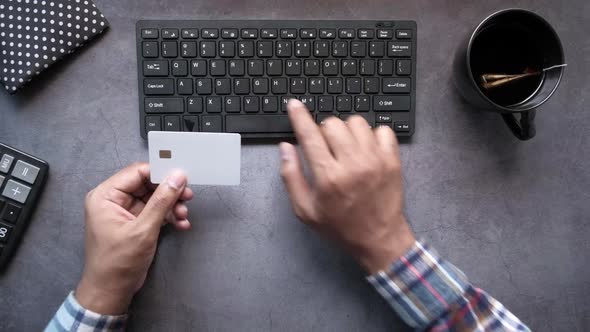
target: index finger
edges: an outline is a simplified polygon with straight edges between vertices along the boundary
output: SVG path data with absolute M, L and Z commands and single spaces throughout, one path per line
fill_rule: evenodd
M 288 114 L 297 140 L 301 146 L 305 157 L 316 176 L 326 163 L 335 160 L 330 151 L 323 135 L 303 103 L 295 99 L 290 99 L 288 105 Z
M 149 178 L 150 173 L 149 168 L 149 164 L 144 162 L 145 163 L 135 163 L 130 165 L 118 172 L 102 183 L 99 187 L 113 188 L 114 189 L 136 197 L 144 196 L 149 190 L 151 185 Z

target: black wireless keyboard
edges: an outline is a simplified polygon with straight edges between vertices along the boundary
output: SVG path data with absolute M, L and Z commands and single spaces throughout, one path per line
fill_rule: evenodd
M 416 61 L 416 23 L 412 21 L 330 21 L 260 20 L 230 21 L 226 20 L 200 21 L 150 20 L 138 22 L 136 27 L 139 83 L 140 127 L 143 139 L 150 130 L 183 131 L 226 132 L 241 133 L 243 137 L 291 137 L 292 131 L 286 112 L 286 104 L 290 98 L 297 98 L 307 105 L 318 123 L 329 116 L 338 116 L 344 119 L 353 114 L 362 115 L 372 126 L 385 125 L 392 127 L 399 136 L 411 136 L 415 128 Z
M 4 268 L 13 254 L 29 222 L 45 183 L 49 167 L 46 162 L 8 146 L 0 143 L 0 271 Z

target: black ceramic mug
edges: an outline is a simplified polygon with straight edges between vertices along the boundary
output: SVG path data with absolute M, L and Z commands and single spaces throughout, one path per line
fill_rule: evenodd
M 564 64 L 564 56 L 561 43 L 555 31 L 547 21 L 535 13 L 521 9 L 507 9 L 495 13 L 485 18 L 463 42 L 455 55 L 454 68 L 455 83 L 461 95 L 469 102 L 479 108 L 500 113 L 509 128 L 515 136 L 522 140 L 527 140 L 535 136 L 534 120 L 537 108 L 550 98 L 559 85 L 565 67 L 556 67 L 547 70 L 543 69 Z M 484 88 L 485 78 L 491 75 L 517 75 L 526 73 L 530 75 L 490 88 Z

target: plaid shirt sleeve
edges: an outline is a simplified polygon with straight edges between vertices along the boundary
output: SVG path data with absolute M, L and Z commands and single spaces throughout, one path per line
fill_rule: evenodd
M 68 296 L 56 313 L 45 329 L 45 332 L 60 332 L 64 331 L 77 332 L 87 331 L 102 332 L 124 331 L 127 315 L 115 316 L 103 315 L 87 310 L 80 305 L 75 298 L 72 291 Z
M 436 252 L 418 240 L 402 257 L 391 265 L 388 270 L 379 272 L 367 278 L 369 281 L 408 325 L 418 330 L 443 331 L 531 331 L 500 303 L 482 290 L 475 287 L 469 283 L 465 275 L 456 267 L 440 258 Z

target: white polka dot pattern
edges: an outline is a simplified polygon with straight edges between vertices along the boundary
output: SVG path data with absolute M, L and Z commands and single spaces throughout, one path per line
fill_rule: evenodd
M 108 26 L 108 22 L 92 1 L 88 0 L 0 0 L 0 81 L 10 93 L 14 93 L 34 77 L 63 57 L 104 31 Z

